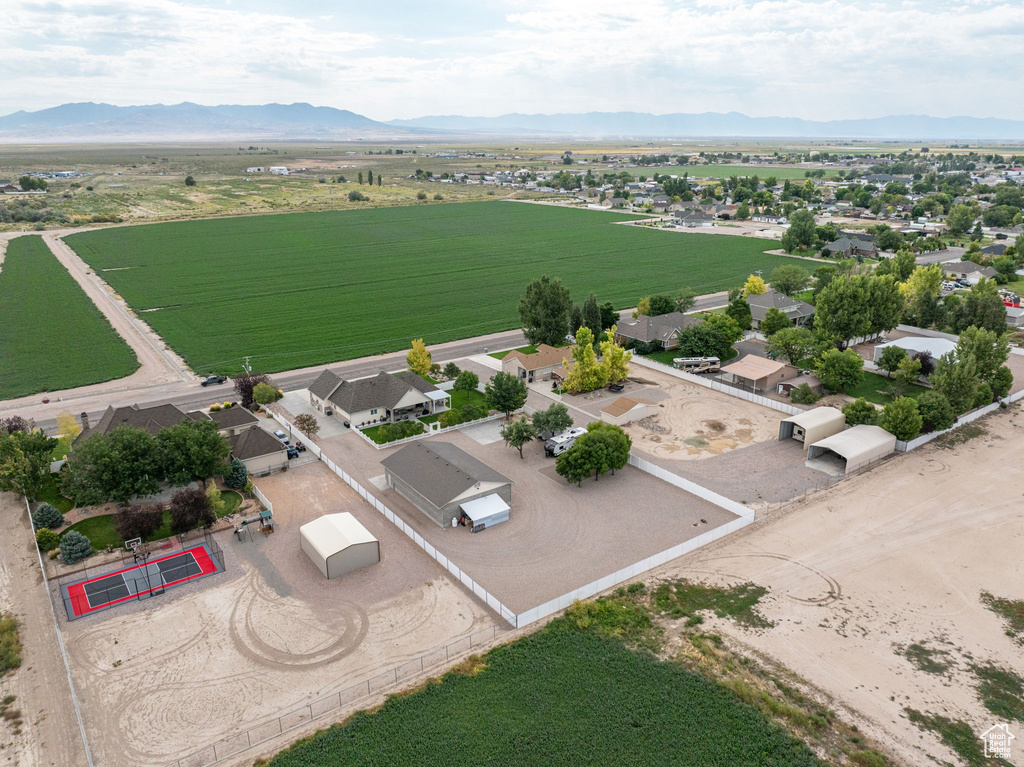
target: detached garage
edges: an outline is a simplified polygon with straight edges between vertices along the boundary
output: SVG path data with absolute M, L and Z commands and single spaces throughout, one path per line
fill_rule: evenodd
M 623 426 L 635 421 L 658 414 L 658 405 L 649 401 L 624 397 L 620 397 L 601 409 L 601 419 L 606 422 L 618 426 Z
M 325 515 L 300 527 L 300 542 L 302 549 L 326 578 L 331 579 L 380 561 L 379 543 L 350 512 Z
M 843 473 L 848 473 L 875 460 L 882 458 L 894 452 L 896 440 L 895 436 L 878 426 L 861 424 L 811 444 L 808 451 L 808 460 L 838 458 Z
M 779 441 L 791 438 L 804 443 L 805 453 L 812 444 L 843 431 L 845 427 L 845 416 L 838 408 L 828 407 L 819 407 L 789 417 L 780 422 Z

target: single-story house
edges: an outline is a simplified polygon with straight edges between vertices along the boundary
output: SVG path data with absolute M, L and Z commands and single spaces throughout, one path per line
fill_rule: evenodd
M 792 377 L 797 370 L 783 362 L 773 360 L 749 354 L 739 360 L 722 368 L 722 380 L 728 383 L 737 384 L 744 388 L 748 388 L 753 391 L 762 391 L 776 388 L 782 380 Z
M 649 401 L 622 396 L 618 398 L 611 403 L 601 408 L 600 415 L 601 420 L 617 426 L 623 426 L 632 422 L 657 414 L 658 405 Z
M 636 318 L 621 320 L 616 327 L 616 341 L 621 344 L 625 344 L 630 341 L 650 344 L 654 342 L 660 343 L 663 349 L 673 349 L 679 346 L 679 334 L 682 329 L 698 324 L 703 321 L 697 317 L 678 312 L 671 312 L 666 314 L 654 316 L 638 315 Z
M 248 428 L 232 436 L 227 437 L 231 450 L 230 456 L 243 462 L 251 475 L 261 476 L 283 468 L 288 465 L 287 447 L 279 440 L 268 432 L 261 428 Z
M 808 461 L 826 455 L 833 455 L 841 459 L 844 473 L 848 473 L 894 452 L 896 440 L 895 436 L 878 426 L 861 424 L 811 444 L 808 449 Z
M 845 416 L 841 410 L 833 407 L 818 407 L 783 419 L 780 423 L 779 440 L 794 439 L 803 443 L 805 453 L 812 444 L 843 431 L 846 426 Z
M 779 383 L 777 389 L 778 394 L 789 394 L 794 389 L 806 383 L 810 389 L 819 395 L 823 393 L 823 385 L 815 374 L 807 372 L 796 377 Z
M 380 558 L 379 541 L 350 513 L 345 512 L 324 515 L 300 527 L 300 546 L 314 564 L 326 578 L 330 579 L 379 562 Z
M 96 434 L 106 434 L 123 425 L 144 429 L 154 436 L 164 429 L 190 420 L 190 416 L 173 404 L 167 404 L 142 407 L 135 405 L 118 407 L 109 406 L 97 424 L 93 428 L 86 413 L 81 413 L 82 431 L 73 444 L 77 444 Z
M 409 444 L 382 460 L 387 486 L 395 490 L 441 527 L 448 527 L 466 511 L 461 507 L 477 499 L 495 496 L 506 504 L 511 502 L 512 480 L 450 443 L 438 441 L 420 441 Z
M 558 348 L 545 344 L 539 344 L 536 352 L 529 354 L 514 350 L 505 355 L 501 361 L 502 371 L 516 376 L 528 382 L 547 380 L 551 379 L 553 371 L 562 366 L 563 360 L 569 356 L 569 348 Z
M 756 213 L 751 216 L 751 220 L 754 222 L 776 225 L 781 225 L 787 223 L 787 220 L 785 216 L 774 215 L 765 213 Z
M 873 256 L 878 253 L 873 241 L 869 241 L 858 237 L 854 238 L 844 236 L 832 242 L 826 243 L 825 248 L 829 255 L 846 258 L 858 256 Z
M 441 412 L 448 409 L 451 395 L 439 389 L 432 383 L 411 372 L 392 374 L 382 371 L 375 376 L 348 381 L 328 370 L 324 370 L 309 388 L 310 405 L 328 415 L 333 414 L 357 427 L 375 423 L 400 421 Z
M 682 226 L 687 228 L 706 227 L 712 226 L 715 218 L 711 215 L 702 211 L 694 210 L 677 210 L 672 213 L 672 220 L 678 226 Z
M 936 360 L 946 354 L 955 350 L 956 342 L 945 338 L 921 337 L 909 336 L 874 346 L 872 361 L 877 364 L 886 348 L 891 347 L 903 348 L 911 358 L 918 354 L 926 353 Z
M 764 294 L 750 294 L 746 299 L 751 311 L 753 328 L 758 329 L 765 318 L 769 309 L 776 308 L 784 314 L 797 326 L 805 325 L 815 312 L 815 307 L 808 303 L 769 288 Z
M 994 268 L 980 265 L 970 261 L 961 261 L 943 264 L 942 267 L 944 273 L 958 278 L 965 279 L 973 285 L 978 283 L 983 278 L 993 279 L 998 273 Z

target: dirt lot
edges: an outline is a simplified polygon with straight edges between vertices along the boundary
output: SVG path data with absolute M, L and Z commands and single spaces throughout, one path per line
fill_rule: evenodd
M 751 444 L 778 439 L 778 422 L 784 415 L 767 408 L 699 386 L 649 368 L 634 366 L 631 377 L 635 381 L 622 395 L 659 403 L 659 412 L 653 422 L 636 422 L 626 427 L 635 448 L 658 458 L 689 461 L 713 457 Z M 598 417 L 602 407 L 614 401 L 619 395 L 602 390 L 601 396 L 566 397 L 565 402 Z
M 496 624 L 494 616 L 324 466 L 317 462 L 257 481 L 274 506 L 277 531 L 267 538 L 257 533 L 253 541 L 239 544 L 229 532 L 217 536 L 227 561 L 227 573 L 167 592 L 159 601 L 138 602 L 138 609 L 114 609 L 64 626 L 96 762 L 105 765 L 163 765 L 255 723 L 429 651 L 454 639 Z M 299 548 L 298 526 L 322 514 L 349 510 L 381 541 L 382 563 L 328 582 Z
M 980 705 L 970 664 L 991 662 L 1019 672 L 1024 666 L 1024 648 L 1005 635 L 1003 621 L 979 601 L 982 591 L 1010 599 L 1024 599 L 1024 510 L 1021 487 L 1007 479 L 1006 468 L 1024 462 L 1024 411 L 1019 406 L 981 421 L 988 432 L 952 449 L 933 444 L 841 484 L 812 501 L 797 505 L 659 570 L 656 575 L 734 583 L 752 581 L 771 589 L 762 612 L 777 625 L 757 633 L 711 617 L 708 626 L 776 659 L 866 717 L 870 735 L 891 745 L 907 764 L 928 764 L 933 756 L 945 763 L 959 763 L 932 733 L 922 733 L 904 717 L 904 706 L 968 721 L 978 734 L 1000 719 Z M 945 652 L 951 667 L 943 674 L 921 672 L 897 651 L 915 642 Z
M 18 620 L 22 651 L 22 667 L 0 679 L 0 698 L 13 694 L 14 700 L 10 708 L 21 712 L 21 732 L 17 736 L 11 722 L 0 720 L 0 765 L 15 767 L 85 767 L 87 762 L 70 696 L 66 673 L 59 651 L 48 596 L 40 575 L 37 554 L 32 538 L 31 524 L 22 497 L 9 493 L 0 493 L 0 612 L 12 612 Z
M 524 458 L 500 441 L 483 444 L 461 432 L 451 432 L 435 439 L 453 443 L 513 480 L 511 520 L 475 535 L 466 528 L 440 528 L 394 490 L 380 490 L 384 471 L 378 462 L 398 448 L 376 451 L 352 433 L 321 442 L 327 453 L 461 568 L 514 612 L 522 612 L 736 518 L 730 513 L 630 466 L 598 481 L 589 478 L 579 487 L 569 484 L 555 473 L 554 460 L 544 457 L 542 444 L 536 442 L 524 448 Z

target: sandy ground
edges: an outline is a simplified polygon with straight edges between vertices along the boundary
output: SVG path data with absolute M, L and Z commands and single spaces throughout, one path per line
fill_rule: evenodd
M 240 544 L 230 532 L 217 535 L 227 561 L 227 573 L 169 591 L 158 599 L 117 608 L 62 626 L 70 649 L 74 677 L 82 700 L 88 734 L 98 765 L 164 765 L 244 729 L 428 652 L 459 637 L 496 625 L 497 618 L 324 466 L 316 463 L 259 480 L 259 485 L 274 504 L 277 532 Z M 298 526 L 322 514 L 349 510 L 381 541 L 382 563 L 327 582 L 299 547 Z
M 971 658 L 1018 670 L 1024 667 L 1024 649 L 1005 635 L 1002 620 L 982 605 L 978 597 L 983 590 L 1010 599 L 1024 599 L 1024 510 L 1018 485 L 1007 478 L 1006 469 L 1024 461 L 1024 412 L 1018 407 L 982 420 L 990 433 L 951 450 L 932 444 L 837 486 L 834 490 L 765 518 L 733 536 L 662 568 L 655 575 L 733 583 L 751 581 L 770 588 L 763 612 L 776 627 L 756 633 L 713 618 L 707 628 L 725 633 L 776 659 L 864 716 L 869 734 L 892 747 L 907 764 L 929 764 L 932 756 L 956 764 L 957 760 L 931 733 L 922 733 L 902 715 L 905 706 L 967 720 L 979 734 L 1000 719 L 983 708 L 974 691 L 976 683 L 968 668 Z M 895 646 L 919 642 L 948 650 L 956 665 L 947 677 L 922 673 L 896 652 Z
M 493 423 L 491 436 L 457 431 L 427 440 L 453 443 L 513 480 L 510 520 L 474 535 L 467 527 L 441 528 L 396 491 L 385 488 L 380 461 L 401 447 L 377 451 L 352 433 L 320 442 L 328 455 L 513 612 L 522 612 L 735 519 L 735 515 L 631 466 L 597 480 L 588 479 L 578 488 L 556 474 L 554 459 L 544 457 L 543 445 L 536 441 L 524 448 L 524 458 L 497 438 L 498 423 Z
M 22 497 L 9 493 L 0 493 L 0 612 L 12 612 L 20 623 L 20 636 L 23 650 L 21 667 L 0 679 L 0 697 L 12 695 L 16 698 L 10 708 L 20 710 L 24 723 L 18 737 L 7 722 L 0 722 L 0 765 L 15 767 L 85 767 L 86 757 L 72 703 L 65 668 L 60 655 L 48 595 L 39 572 L 38 559 L 32 539 L 31 525 Z

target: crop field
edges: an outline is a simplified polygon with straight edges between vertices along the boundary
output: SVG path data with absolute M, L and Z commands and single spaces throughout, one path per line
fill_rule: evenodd
M 801 767 L 819 764 L 809 749 L 751 706 L 741 703 L 730 691 L 700 675 L 646 653 L 628 649 L 618 640 L 564 626 L 564 619 L 533 635 L 489 652 L 477 667 L 471 664 L 410 695 L 394 696 L 373 713 L 363 712 L 290 748 L 273 759 L 267 767 L 312 767 L 354 765 L 497 765 L 531 767 L 535 765 L 619 765 L 623 767 L 659 765 L 754 767 Z
M 139 367 L 136 357 L 39 236 L 22 236 L 9 241 L 0 273 L 0 400 L 106 381 L 129 375 Z
M 719 165 L 695 165 L 681 166 L 673 173 L 686 172 L 691 177 L 701 178 L 706 177 L 728 178 L 732 176 L 758 176 L 762 181 L 772 175 L 781 181 L 788 179 L 804 179 L 807 168 L 795 166 L 786 167 L 780 166 L 748 165 Z M 826 176 L 834 175 L 834 171 L 826 170 Z
M 423 337 L 429 345 L 519 327 L 517 305 L 529 281 L 545 274 L 562 279 L 580 304 L 590 292 L 620 308 L 635 306 L 639 297 L 653 292 L 674 293 L 686 285 L 703 294 L 739 285 L 755 269 L 769 270 L 789 260 L 763 253 L 766 243 L 741 237 L 675 233 L 614 225 L 629 215 L 508 202 L 470 203 L 292 214 L 114 228 L 71 235 L 65 239 L 197 372 L 236 373 L 247 354 L 263 372 L 274 372 L 406 348 L 412 338 Z

